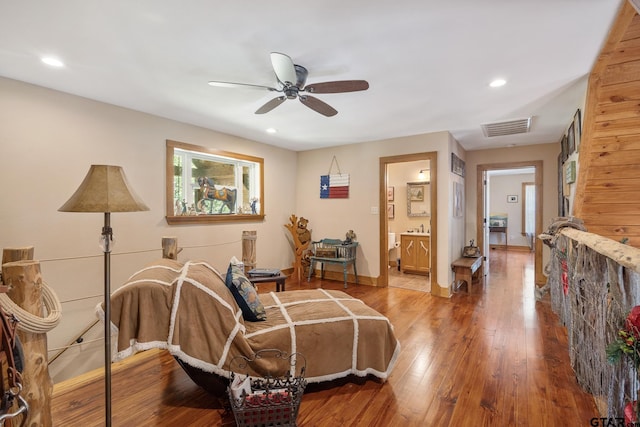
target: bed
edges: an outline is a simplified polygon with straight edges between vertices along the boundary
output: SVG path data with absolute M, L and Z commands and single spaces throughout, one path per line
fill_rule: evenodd
M 111 295 L 111 328 L 117 335 L 117 349 L 113 361 L 120 360 L 143 350 L 159 348 L 168 350 L 196 383 L 213 393 L 220 393 L 219 378 L 229 379 L 229 362 L 236 356 L 249 356 L 263 349 L 277 349 L 290 353 L 300 353 L 306 358 L 306 378 L 309 383 L 318 383 L 354 375 L 360 377 L 372 376 L 386 381 L 398 357 L 400 346 L 388 319 L 361 301 L 341 291 L 320 289 L 300 290 L 258 294 L 266 315 L 265 321 L 246 321 L 243 312 L 219 272 L 205 261 L 190 261 L 183 263 L 163 258 L 140 270 Z M 281 375 L 289 366 L 273 366 L 271 361 L 264 361 L 253 365 L 250 375 L 262 376 L 266 373 Z M 104 322 L 104 312 L 100 303 L 95 311 Z M 210 382 L 206 375 L 214 375 Z

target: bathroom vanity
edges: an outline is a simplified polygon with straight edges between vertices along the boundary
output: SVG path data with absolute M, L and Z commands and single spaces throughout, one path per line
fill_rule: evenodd
M 417 274 L 429 275 L 430 271 L 430 234 L 418 232 L 401 233 L 400 256 L 401 261 L 400 263 L 402 271 Z

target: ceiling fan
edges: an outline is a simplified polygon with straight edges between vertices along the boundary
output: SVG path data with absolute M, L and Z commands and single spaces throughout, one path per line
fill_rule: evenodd
M 336 115 L 338 111 L 321 100 L 308 94 L 341 93 L 367 90 L 370 86 L 366 80 L 353 80 L 335 81 L 311 84 L 305 86 L 308 73 L 307 68 L 293 63 L 292 59 L 285 54 L 277 52 L 271 52 L 271 62 L 280 88 L 251 84 L 215 81 L 209 81 L 209 85 L 221 87 L 245 87 L 282 93 L 283 94 L 269 101 L 257 110 L 254 114 L 263 114 L 272 110 L 288 99 L 298 98 L 300 102 L 315 111 L 328 117 Z

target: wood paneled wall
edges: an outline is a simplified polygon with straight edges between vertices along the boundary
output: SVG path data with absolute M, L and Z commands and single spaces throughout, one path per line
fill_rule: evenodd
M 584 220 L 588 231 L 619 241 L 626 240 L 631 246 L 640 247 L 640 17 L 629 3 L 625 1 L 620 11 L 591 73 L 584 114 L 584 123 L 580 148 L 578 185 L 574 205 L 574 215 Z

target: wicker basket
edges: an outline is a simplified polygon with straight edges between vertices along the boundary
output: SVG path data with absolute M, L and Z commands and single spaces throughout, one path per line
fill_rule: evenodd
M 245 427 L 296 426 L 296 422 L 300 404 L 306 385 L 304 374 L 306 367 L 306 359 L 300 353 L 289 354 L 278 350 L 261 350 L 250 358 L 239 356 L 233 359 L 230 364 L 230 375 L 231 383 L 237 375 L 246 376 L 250 365 L 263 358 L 269 357 L 286 361 L 291 369 L 283 376 L 250 377 L 251 395 L 244 392 L 237 398 L 233 396 L 230 386 L 227 391 L 237 426 Z
M 332 258 L 336 258 L 337 256 L 337 251 L 336 247 L 317 247 L 315 251 L 315 257 Z

